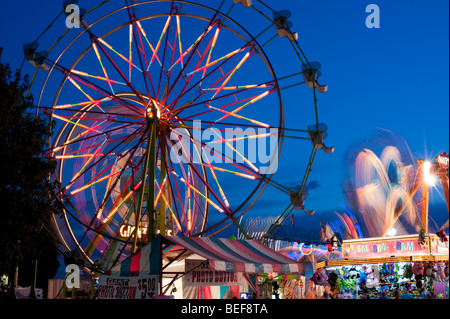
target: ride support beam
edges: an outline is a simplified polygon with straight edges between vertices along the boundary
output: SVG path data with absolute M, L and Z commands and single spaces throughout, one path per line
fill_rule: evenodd
M 422 199 L 423 197 L 422 206 L 422 229 L 426 230 L 425 231 L 425 234 L 428 234 L 428 216 L 429 196 L 429 187 L 427 183 L 422 183 Z
M 445 198 L 448 211 L 449 212 L 450 212 L 449 203 L 449 179 L 447 175 L 445 174 L 440 174 L 440 182 L 442 186 Z
M 161 158 L 160 174 L 160 184 L 162 187 L 161 192 L 166 194 L 165 195 L 167 199 L 167 194 L 166 190 L 169 186 L 163 186 L 163 184 L 167 174 L 166 161 L 162 159 L 164 158 L 166 154 L 166 143 L 165 141 L 162 137 L 160 140 Z M 158 212 L 159 222 L 159 230 L 161 235 L 165 235 L 166 233 L 166 206 L 165 201 L 161 200 L 160 203 Z M 171 183 L 166 183 L 166 185 L 168 185 Z
M 156 153 L 156 142 L 157 126 L 157 122 L 153 121 L 150 125 L 149 136 L 149 141 L 147 153 L 149 154 L 149 161 L 150 167 L 148 170 L 149 185 L 148 186 L 147 212 L 148 214 L 148 227 L 147 234 L 148 244 L 156 238 L 155 211 L 156 210 L 154 201 L 155 199 L 155 189 L 156 167 L 156 160 L 157 162 Z

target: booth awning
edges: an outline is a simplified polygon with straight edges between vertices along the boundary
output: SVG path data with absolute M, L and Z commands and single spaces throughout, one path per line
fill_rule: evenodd
M 232 272 L 259 273 L 302 273 L 302 265 L 255 240 L 244 240 L 217 238 L 212 238 L 165 236 L 159 236 L 153 242 L 143 247 L 136 253 L 126 259 L 105 273 L 107 275 L 126 277 L 134 276 L 155 275 L 159 273 L 161 269 L 161 254 L 163 250 L 166 252 L 171 245 L 173 249 L 186 250 L 205 258 L 209 264 L 209 269 Z
M 157 239 L 143 247 L 134 254 L 125 259 L 121 262 L 109 270 L 105 272 L 105 275 L 123 277 L 132 277 L 154 275 L 159 275 L 161 262 L 160 258 L 160 254 L 161 250 L 160 244 L 161 242 L 159 237 Z
M 222 271 L 256 273 L 300 273 L 302 269 L 302 265 L 255 240 L 243 240 L 219 238 L 181 237 L 175 237 L 163 236 L 164 240 L 180 246 L 201 256 L 208 260 L 210 269 Z

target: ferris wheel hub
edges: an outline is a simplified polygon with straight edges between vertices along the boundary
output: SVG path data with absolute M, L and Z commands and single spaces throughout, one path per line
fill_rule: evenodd
M 154 122 L 159 120 L 161 116 L 160 112 L 160 108 L 158 106 L 157 102 L 152 99 L 150 99 L 150 101 L 146 109 L 146 119 L 149 124 L 154 123 Z

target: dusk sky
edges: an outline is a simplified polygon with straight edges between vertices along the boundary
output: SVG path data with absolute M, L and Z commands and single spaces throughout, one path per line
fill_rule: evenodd
M 317 210 L 314 216 L 308 216 L 302 211 L 295 211 L 296 226 L 318 228 L 319 218 L 330 219 L 334 210 L 342 212 L 342 206 L 346 202 L 341 188 L 345 176 L 351 169 L 345 159 L 346 151 L 364 141 L 378 129 L 388 130 L 402 137 L 409 147 L 415 159 L 423 158 L 431 160 L 442 152 L 449 152 L 449 1 L 389 0 L 328 0 L 320 1 L 266 0 L 267 4 L 278 10 L 289 9 L 292 13 L 293 30 L 299 33 L 299 42 L 308 60 L 321 62 L 322 76 L 318 83 L 328 85 L 328 92 L 318 94 L 319 120 L 328 125 L 328 136 L 324 144 L 337 148 L 332 155 L 318 150 L 309 179 L 320 186 L 309 191 L 309 198 L 305 204 L 307 208 Z M 61 10 L 61 1 L 44 0 L 40 1 L 1 1 L 0 6 L 2 17 L 0 24 L 0 45 L 3 49 L 2 62 L 10 63 L 13 69 L 19 68 L 23 58 L 22 45 L 35 39 L 52 21 Z M 309 142 L 292 140 L 286 141 L 286 153 L 283 153 L 275 180 L 284 185 L 300 184 L 311 147 Z M 312 91 L 303 86 L 287 90 L 282 93 L 286 112 L 285 124 L 287 128 L 306 129 L 297 125 L 297 121 L 302 115 L 301 107 L 312 108 Z M 286 195 L 268 190 L 252 208 L 248 216 L 275 216 L 283 212 L 290 200 Z M 439 226 L 449 218 L 439 183 L 431 192 L 430 213 Z M 60 19 L 40 42 L 40 49 L 50 46 L 65 30 L 64 20 Z M 366 7 L 372 3 L 377 4 L 380 10 L 380 28 L 369 29 L 366 25 Z M 233 12 L 233 19 L 246 21 L 246 10 L 251 10 L 238 5 Z M 273 66 L 284 63 L 280 69 L 291 67 L 280 56 Z M 26 63 L 21 73 L 33 74 L 34 68 Z M 80 5 L 90 8 L 94 1 L 81 1 Z M 263 49 L 269 52 L 277 49 L 276 45 L 269 45 Z M 39 95 L 40 85 L 32 88 L 35 97 Z M 257 30 L 263 30 L 268 23 L 263 23 Z M 312 116 L 310 121 L 307 125 L 315 124 Z M 294 168 L 297 162 L 302 168 Z M 201 1 L 208 4 L 213 1 Z

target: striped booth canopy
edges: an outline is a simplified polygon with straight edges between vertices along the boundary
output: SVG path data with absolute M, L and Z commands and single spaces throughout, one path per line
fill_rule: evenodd
M 157 237 L 153 242 L 148 244 L 140 249 L 134 254 L 124 260 L 109 270 L 105 272 L 105 275 L 111 276 L 124 277 L 133 277 L 155 275 L 159 275 L 161 267 L 160 268 L 161 250 L 161 238 Z
M 232 272 L 259 273 L 300 273 L 302 270 L 302 265 L 255 240 L 244 240 L 217 238 L 189 237 L 165 237 L 165 239 L 207 259 L 209 263 L 209 269 Z
M 159 274 L 161 265 L 161 252 L 165 253 L 185 250 L 198 255 L 206 259 L 209 265 L 208 269 L 231 272 L 258 273 L 274 273 L 282 274 L 303 272 L 302 265 L 255 240 L 244 240 L 216 238 L 163 236 L 159 236 L 153 242 L 145 246 L 135 254 L 129 257 L 108 271 L 105 275 L 113 275 L 123 277 L 153 275 Z

